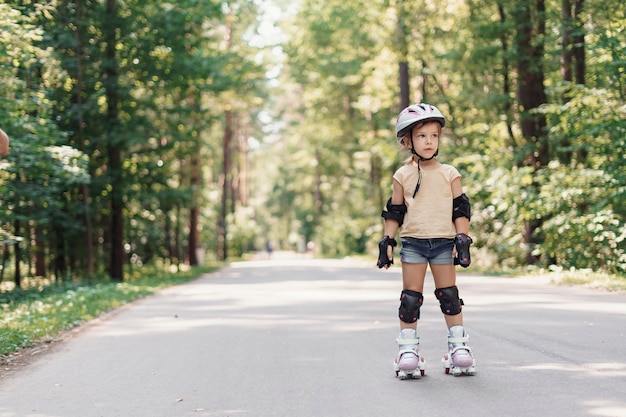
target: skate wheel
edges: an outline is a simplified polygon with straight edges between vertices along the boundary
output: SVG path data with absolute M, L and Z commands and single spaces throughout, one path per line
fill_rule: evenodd
M 445 368 L 445 374 L 449 374 L 450 372 L 450 368 Z
M 424 369 L 420 370 L 421 377 L 422 376 L 426 375 L 425 374 L 425 370 Z

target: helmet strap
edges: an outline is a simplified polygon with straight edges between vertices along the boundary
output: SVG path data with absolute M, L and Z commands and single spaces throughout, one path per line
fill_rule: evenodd
M 412 138 L 412 131 L 410 134 L 411 148 L 410 150 L 412 154 L 417 156 L 418 158 L 417 165 L 418 163 L 418 180 L 413 195 L 414 199 L 416 195 L 420 188 L 422 179 L 421 167 L 420 165 L 421 161 L 427 161 L 431 160 L 437 156 L 438 154 L 438 148 L 436 151 L 430 158 L 425 158 L 418 154 L 415 150 Z
M 418 158 L 418 162 L 421 161 L 428 161 L 433 159 L 438 156 L 438 148 L 434 155 L 428 158 L 425 158 L 418 154 L 414 149 L 415 148 L 411 148 L 411 152 L 412 154 L 417 156 Z
M 418 180 L 413 194 L 413 198 L 415 198 L 416 195 L 420 188 L 422 179 L 422 175 L 421 171 L 420 162 L 423 160 L 421 159 L 422 158 L 418 159 Z
M 418 157 L 418 169 L 419 167 L 419 161 L 427 161 L 431 160 L 437 156 L 438 156 L 438 148 L 436 151 L 430 158 L 425 158 L 418 154 L 415 150 L 412 137 L 412 132 L 409 133 L 410 137 L 411 147 L 410 152 Z

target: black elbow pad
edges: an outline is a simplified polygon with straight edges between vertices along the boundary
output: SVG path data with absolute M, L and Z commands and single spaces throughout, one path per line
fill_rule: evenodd
M 454 222 L 457 218 L 462 217 L 466 217 L 469 221 L 471 218 L 471 214 L 470 203 L 469 199 L 465 193 L 453 199 L 453 208 L 452 221 Z
M 382 210 L 381 216 L 386 219 L 395 220 L 399 226 L 402 226 L 405 214 L 406 214 L 407 210 L 406 204 L 404 202 L 399 205 L 393 205 L 390 197 L 386 205 L 386 210 Z

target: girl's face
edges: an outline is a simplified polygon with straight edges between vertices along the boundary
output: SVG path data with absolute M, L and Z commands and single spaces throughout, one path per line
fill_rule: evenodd
M 415 151 L 424 158 L 427 159 L 433 156 L 437 152 L 439 145 L 439 139 L 441 132 L 441 125 L 437 122 L 434 121 L 415 125 L 412 130 L 412 140 Z M 411 137 L 407 135 L 404 139 L 404 145 L 410 149 L 411 145 Z

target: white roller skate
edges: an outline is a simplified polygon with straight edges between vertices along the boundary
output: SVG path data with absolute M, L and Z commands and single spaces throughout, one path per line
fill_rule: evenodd
M 443 362 L 446 374 L 451 374 L 455 376 L 466 375 L 474 375 L 476 362 L 473 356 L 471 349 L 467 344 L 469 337 L 462 326 L 458 325 L 450 328 L 448 334 L 448 353 L 444 355 L 442 362 Z
M 420 354 L 418 349 L 419 343 L 419 339 L 414 329 L 406 328 L 408 329 L 402 329 L 397 340 L 399 347 L 399 351 L 394 363 L 394 367 L 397 377 L 402 380 L 409 378 L 418 379 L 425 375 L 425 371 L 426 363 L 424 359 Z

